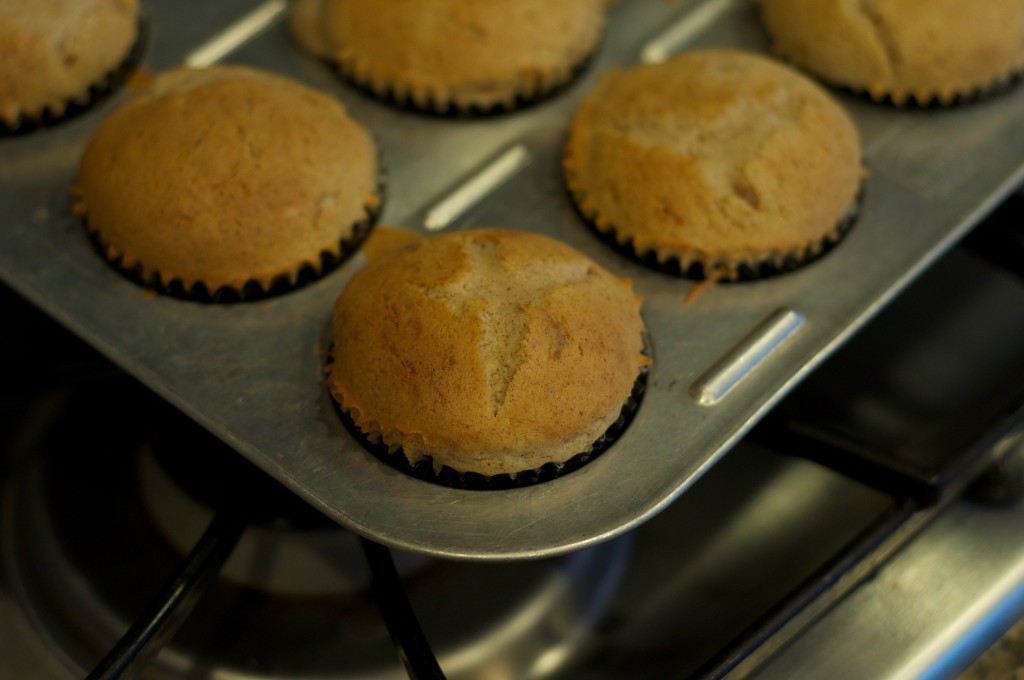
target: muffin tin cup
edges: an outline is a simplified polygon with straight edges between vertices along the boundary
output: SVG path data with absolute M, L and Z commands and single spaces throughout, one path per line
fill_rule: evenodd
M 974 104 L 1001 96 L 1013 89 L 1024 79 L 1024 71 L 1015 71 L 988 84 L 968 91 L 956 92 L 946 96 L 939 93 L 883 92 L 873 92 L 867 89 L 835 84 L 829 84 L 834 89 L 874 103 L 909 110 L 944 110 Z
M 637 250 L 631 237 L 621 238 L 614 224 L 602 229 L 597 225 L 596 216 L 583 213 L 575 196 L 569 192 L 577 212 L 593 233 L 611 248 L 629 259 L 653 270 L 674 276 L 698 281 L 707 280 L 726 282 L 739 282 L 760 280 L 777 276 L 796 270 L 813 263 L 823 257 L 842 241 L 855 225 L 863 202 L 864 186 L 863 182 L 847 212 L 831 232 L 820 240 L 790 251 L 782 252 L 773 252 L 757 260 L 724 262 L 721 256 L 710 256 L 696 251 L 675 256 L 663 257 L 653 250 Z
M 349 433 L 370 453 L 383 463 L 413 478 L 455 489 L 487 492 L 519 488 L 541 484 L 564 476 L 595 460 L 613 444 L 626 430 L 640 406 L 646 389 L 648 372 L 645 367 L 638 376 L 615 421 L 592 445 L 587 451 L 581 452 L 562 462 L 549 462 L 538 468 L 524 470 L 513 473 L 488 476 L 474 472 L 460 472 L 446 465 L 436 471 L 431 456 L 425 456 L 415 463 L 411 463 L 401 448 L 392 450 L 380 440 L 379 435 L 375 440 L 356 425 L 348 410 L 342 407 L 339 402 L 331 397 L 335 410 Z M 333 345 L 327 353 L 327 365 L 333 360 Z
M 145 51 L 148 35 L 146 22 L 140 20 L 136 40 L 123 61 L 113 69 L 108 72 L 98 81 L 89 85 L 83 92 L 67 101 L 61 110 L 46 106 L 38 115 L 30 116 L 22 114 L 13 123 L 0 118 L 0 138 L 27 134 L 57 125 L 71 119 L 88 110 L 118 90 L 128 79 L 140 62 Z
M 334 71 L 339 78 L 371 97 L 400 110 L 445 118 L 481 118 L 504 115 L 524 109 L 554 98 L 577 82 L 593 63 L 594 53 L 590 53 L 584 60 L 573 66 L 565 78 L 556 82 L 549 83 L 532 93 L 512 93 L 509 101 L 500 101 L 487 105 L 460 102 L 452 100 L 439 100 L 431 95 L 416 97 L 409 92 L 402 92 L 393 84 L 375 81 L 360 76 L 356 70 L 337 60 L 325 60 L 326 64 Z
M 136 284 L 168 296 L 202 303 L 227 304 L 258 301 L 292 292 L 322 278 L 336 269 L 359 249 L 372 230 L 380 211 L 380 205 L 376 207 L 364 206 L 366 218 L 354 224 L 350 236 L 340 239 L 337 252 L 320 251 L 318 264 L 305 263 L 296 271 L 279 274 L 268 281 L 248 280 L 240 287 L 224 285 L 212 290 L 201 280 L 187 288 L 180 278 L 173 277 L 167 280 L 159 270 L 146 270 L 141 261 L 127 267 L 123 261 L 123 254 L 115 253 L 103 242 L 98 232 L 89 225 L 87 214 L 81 218 L 94 247 L 115 270 Z

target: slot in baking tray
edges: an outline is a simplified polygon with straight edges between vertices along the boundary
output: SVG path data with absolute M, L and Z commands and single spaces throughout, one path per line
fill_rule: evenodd
M 341 423 L 321 380 L 332 306 L 348 278 L 363 264 L 362 254 L 311 287 L 260 303 L 215 306 L 155 296 L 124 279 L 100 259 L 71 210 L 70 188 L 88 136 L 124 93 L 57 127 L 0 141 L 0 278 L 282 482 L 349 529 L 392 546 L 446 557 L 487 560 L 541 557 L 577 549 L 625 532 L 664 508 L 720 458 L 764 412 L 1016 187 L 1024 174 L 1024 87 L 966 108 L 901 111 L 835 93 L 859 126 L 870 172 L 860 219 L 845 241 L 822 260 L 797 272 L 760 282 L 715 285 L 688 304 L 683 300 L 695 284 L 646 270 L 608 250 L 581 222 L 563 188 L 559 168 L 560 148 L 575 106 L 602 70 L 687 49 L 716 46 L 765 51 L 767 42 L 752 4 L 743 0 L 667 3 L 660 0 L 632 0 L 614 5 L 602 50 L 579 81 L 549 100 L 512 114 L 474 119 L 441 118 L 394 110 L 339 82 L 328 67 L 296 52 L 282 20 L 284 3 L 151 1 L 145 4 L 151 39 L 142 65 L 153 72 L 233 48 L 225 60 L 274 70 L 335 94 L 374 131 L 386 162 L 388 199 L 380 222 L 424 231 L 495 225 L 543 232 L 573 245 L 618 275 L 631 277 L 642 296 L 655 359 L 642 406 L 626 434 L 596 461 L 560 479 L 529 488 L 489 492 L 455 490 L 404 477 L 361 449 Z

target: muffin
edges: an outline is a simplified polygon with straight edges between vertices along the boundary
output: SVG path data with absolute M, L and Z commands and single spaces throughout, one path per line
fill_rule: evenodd
M 986 0 L 978 3 L 959 0 L 898 0 L 855 2 L 840 0 L 759 0 L 763 20 L 777 53 L 828 83 L 864 93 L 876 100 L 888 100 L 897 105 L 910 103 L 947 105 L 957 101 L 966 101 L 1001 88 L 1024 71 L 1024 3 L 1020 0 Z
M 565 182 L 579 210 L 598 233 L 617 249 L 655 268 L 693 278 L 750 279 L 791 270 L 819 256 L 840 239 L 850 225 L 862 178 L 858 132 L 849 117 L 820 87 L 788 67 L 761 56 L 733 51 L 685 52 L 665 62 L 609 72 L 587 96 L 574 116 L 563 158 Z
M 461 480 L 472 474 L 486 478 L 527 476 L 546 467 L 557 469 L 580 454 L 588 455 L 621 415 L 649 361 L 644 352 L 642 307 L 628 280 L 618 279 L 569 246 L 536 233 L 503 230 L 476 230 L 435 235 L 378 257 L 352 277 L 334 309 L 332 362 L 328 365 L 327 387 L 363 437 L 386 446 L 391 455 L 438 476 L 451 469 Z
M 83 155 L 78 177 L 81 213 L 106 258 L 141 282 L 162 292 L 206 300 L 254 299 L 293 288 L 333 268 L 364 237 L 380 205 L 377 154 L 369 131 L 351 119 L 339 101 L 286 78 L 240 66 L 221 66 L 198 70 L 181 68 L 159 75 L 142 91 L 103 121 Z
M 382 98 L 423 110 L 439 113 L 504 111 L 540 98 L 568 82 L 598 46 L 605 21 L 605 0 L 364 0 L 300 0 L 293 4 L 290 23 L 293 36 L 303 51 L 335 63 L 344 77 Z
M 3 0 L 0 4 L 0 118 L 0 128 L 9 132 L 32 128 L 58 120 L 85 107 L 99 95 L 114 87 L 138 57 L 140 19 L 138 0 Z

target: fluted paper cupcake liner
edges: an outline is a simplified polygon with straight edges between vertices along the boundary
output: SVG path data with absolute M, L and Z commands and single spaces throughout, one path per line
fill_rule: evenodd
M 669 254 L 659 253 L 652 249 L 637 250 L 632 238 L 621 236 L 614 225 L 599 226 L 595 215 L 584 213 L 580 208 L 580 203 L 570 189 L 569 194 L 578 213 L 587 225 L 599 238 L 613 249 L 628 258 L 653 270 L 679 277 L 695 280 L 713 279 L 725 282 L 734 281 L 750 281 L 768 278 L 791 272 L 814 262 L 821 258 L 842 241 L 856 223 L 863 196 L 863 184 L 847 212 L 828 234 L 820 240 L 783 251 L 771 251 L 753 259 L 742 259 L 719 254 L 711 254 L 695 251 Z
M 121 87 L 140 62 L 145 49 L 148 35 L 147 27 L 145 21 L 140 21 L 136 40 L 125 59 L 116 67 L 107 73 L 98 81 L 89 85 L 83 92 L 57 107 L 46 106 L 36 115 L 20 114 L 15 121 L 0 120 L 0 137 L 23 135 L 60 124 L 83 113 L 112 94 Z
M 139 285 L 171 297 L 205 303 L 226 304 L 257 301 L 291 292 L 318 280 L 340 266 L 349 256 L 355 252 L 370 233 L 380 212 L 379 202 L 376 206 L 364 206 L 365 218 L 354 224 L 351 235 L 339 240 L 337 253 L 326 250 L 320 252 L 315 263 L 306 262 L 296 271 L 282 273 L 266 281 L 251 279 L 239 287 L 224 285 L 213 289 L 201 281 L 187 287 L 179 277 L 168 278 L 158 270 L 149 270 L 140 262 L 125 266 L 122 254 L 116 252 L 103 241 L 97 230 L 89 225 L 87 215 L 83 215 L 83 220 L 92 242 L 107 262 L 128 279 Z
M 361 68 L 353 61 L 345 62 L 331 59 L 327 62 L 340 78 L 368 95 L 399 109 L 440 117 L 469 118 L 502 115 L 535 105 L 555 97 L 575 83 L 593 60 L 593 53 L 571 68 L 566 75 L 550 82 L 536 83 L 534 88 L 527 92 L 509 92 L 504 99 L 488 104 L 470 103 L 441 98 L 426 89 L 417 93 L 405 85 L 376 81 L 366 69 Z
M 401 448 L 391 449 L 381 441 L 380 437 L 363 432 L 355 423 L 348 410 L 342 407 L 336 399 L 330 397 L 339 416 L 348 431 L 365 449 L 388 466 L 410 476 L 423 481 L 463 490 L 488 491 L 520 488 L 550 481 L 564 476 L 595 460 L 613 444 L 626 430 L 640 406 L 646 387 L 648 371 L 645 367 L 638 376 L 615 421 L 593 444 L 589 450 L 577 454 L 562 463 L 549 462 L 538 468 L 489 476 L 474 472 L 460 472 L 446 465 L 436 472 L 432 458 L 428 454 L 412 464 Z M 327 353 L 328 366 L 333 360 L 333 346 Z
M 962 92 L 956 91 L 945 93 L 925 90 L 919 91 L 895 91 L 881 88 L 873 89 L 834 85 L 835 88 L 871 102 L 904 109 L 941 110 L 973 104 L 995 98 L 1013 89 L 1024 77 L 1024 72 L 1017 71 L 1003 76 L 986 85 Z

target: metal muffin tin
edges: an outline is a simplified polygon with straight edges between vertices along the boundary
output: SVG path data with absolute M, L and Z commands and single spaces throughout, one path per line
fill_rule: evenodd
M 510 114 L 472 119 L 432 117 L 391 108 L 339 81 L 328 66 L 299 54 L 288 39 L 283 2 L 149 0 L 145 5 L 151 35 L 142 66 L 154 72 L 186 62 L 199 65 L 222 59 L 283 73 L 338 96 L 377 136 L 387 168 L 387 200 L 380 223 L 427 231 L 494 225 L 542 232 L 573 245 L 619 276 L 629 276 L 642 296 L 654 355 L 646 396 L 630 428 L 601 458 L 560 479 L 524 489 L 486 492 L 456 490 L 405 477 L 364 451 L 344 429 L 322 381 L 332 305 L 352 273 L 365 263 L 361 254 L 321 281 L 288 295 L 256 303 L 214 306 L 153 295 L 125 279 L 101 260 L 71 209 L 70 191 L 81 153 L 97 124 L 126 95 L 122 93 L 53 128 L 0 140 L 0 274 L 3 280 L 340 524 L 390 546 L 446 557 L 485 560 L 534 558 L 578 549 L 623 533 L 666 507 L 722 456 L 767 410 L 1019 184 L 1024 174 L 1024 87 L 961 109 L 903 111 L 835 93 L 857 122 L 870 172 L 860 219 L 845 240 L 819 262 L 787 275 L 751 283 L 715 285 L 687 303 L 695 283 L 650 271 L 610 250 L 583 224 L 562 187 L 560 149 L 576 104 L 602 71 L 616 65 L 630 65 L 687 49 L 721 47 L 766 51 L 768 45 L 753 5 L 746 0 L 691 1 L 631 0 L 614 5 L 601 49 L 579 80 L 549 100 Z

